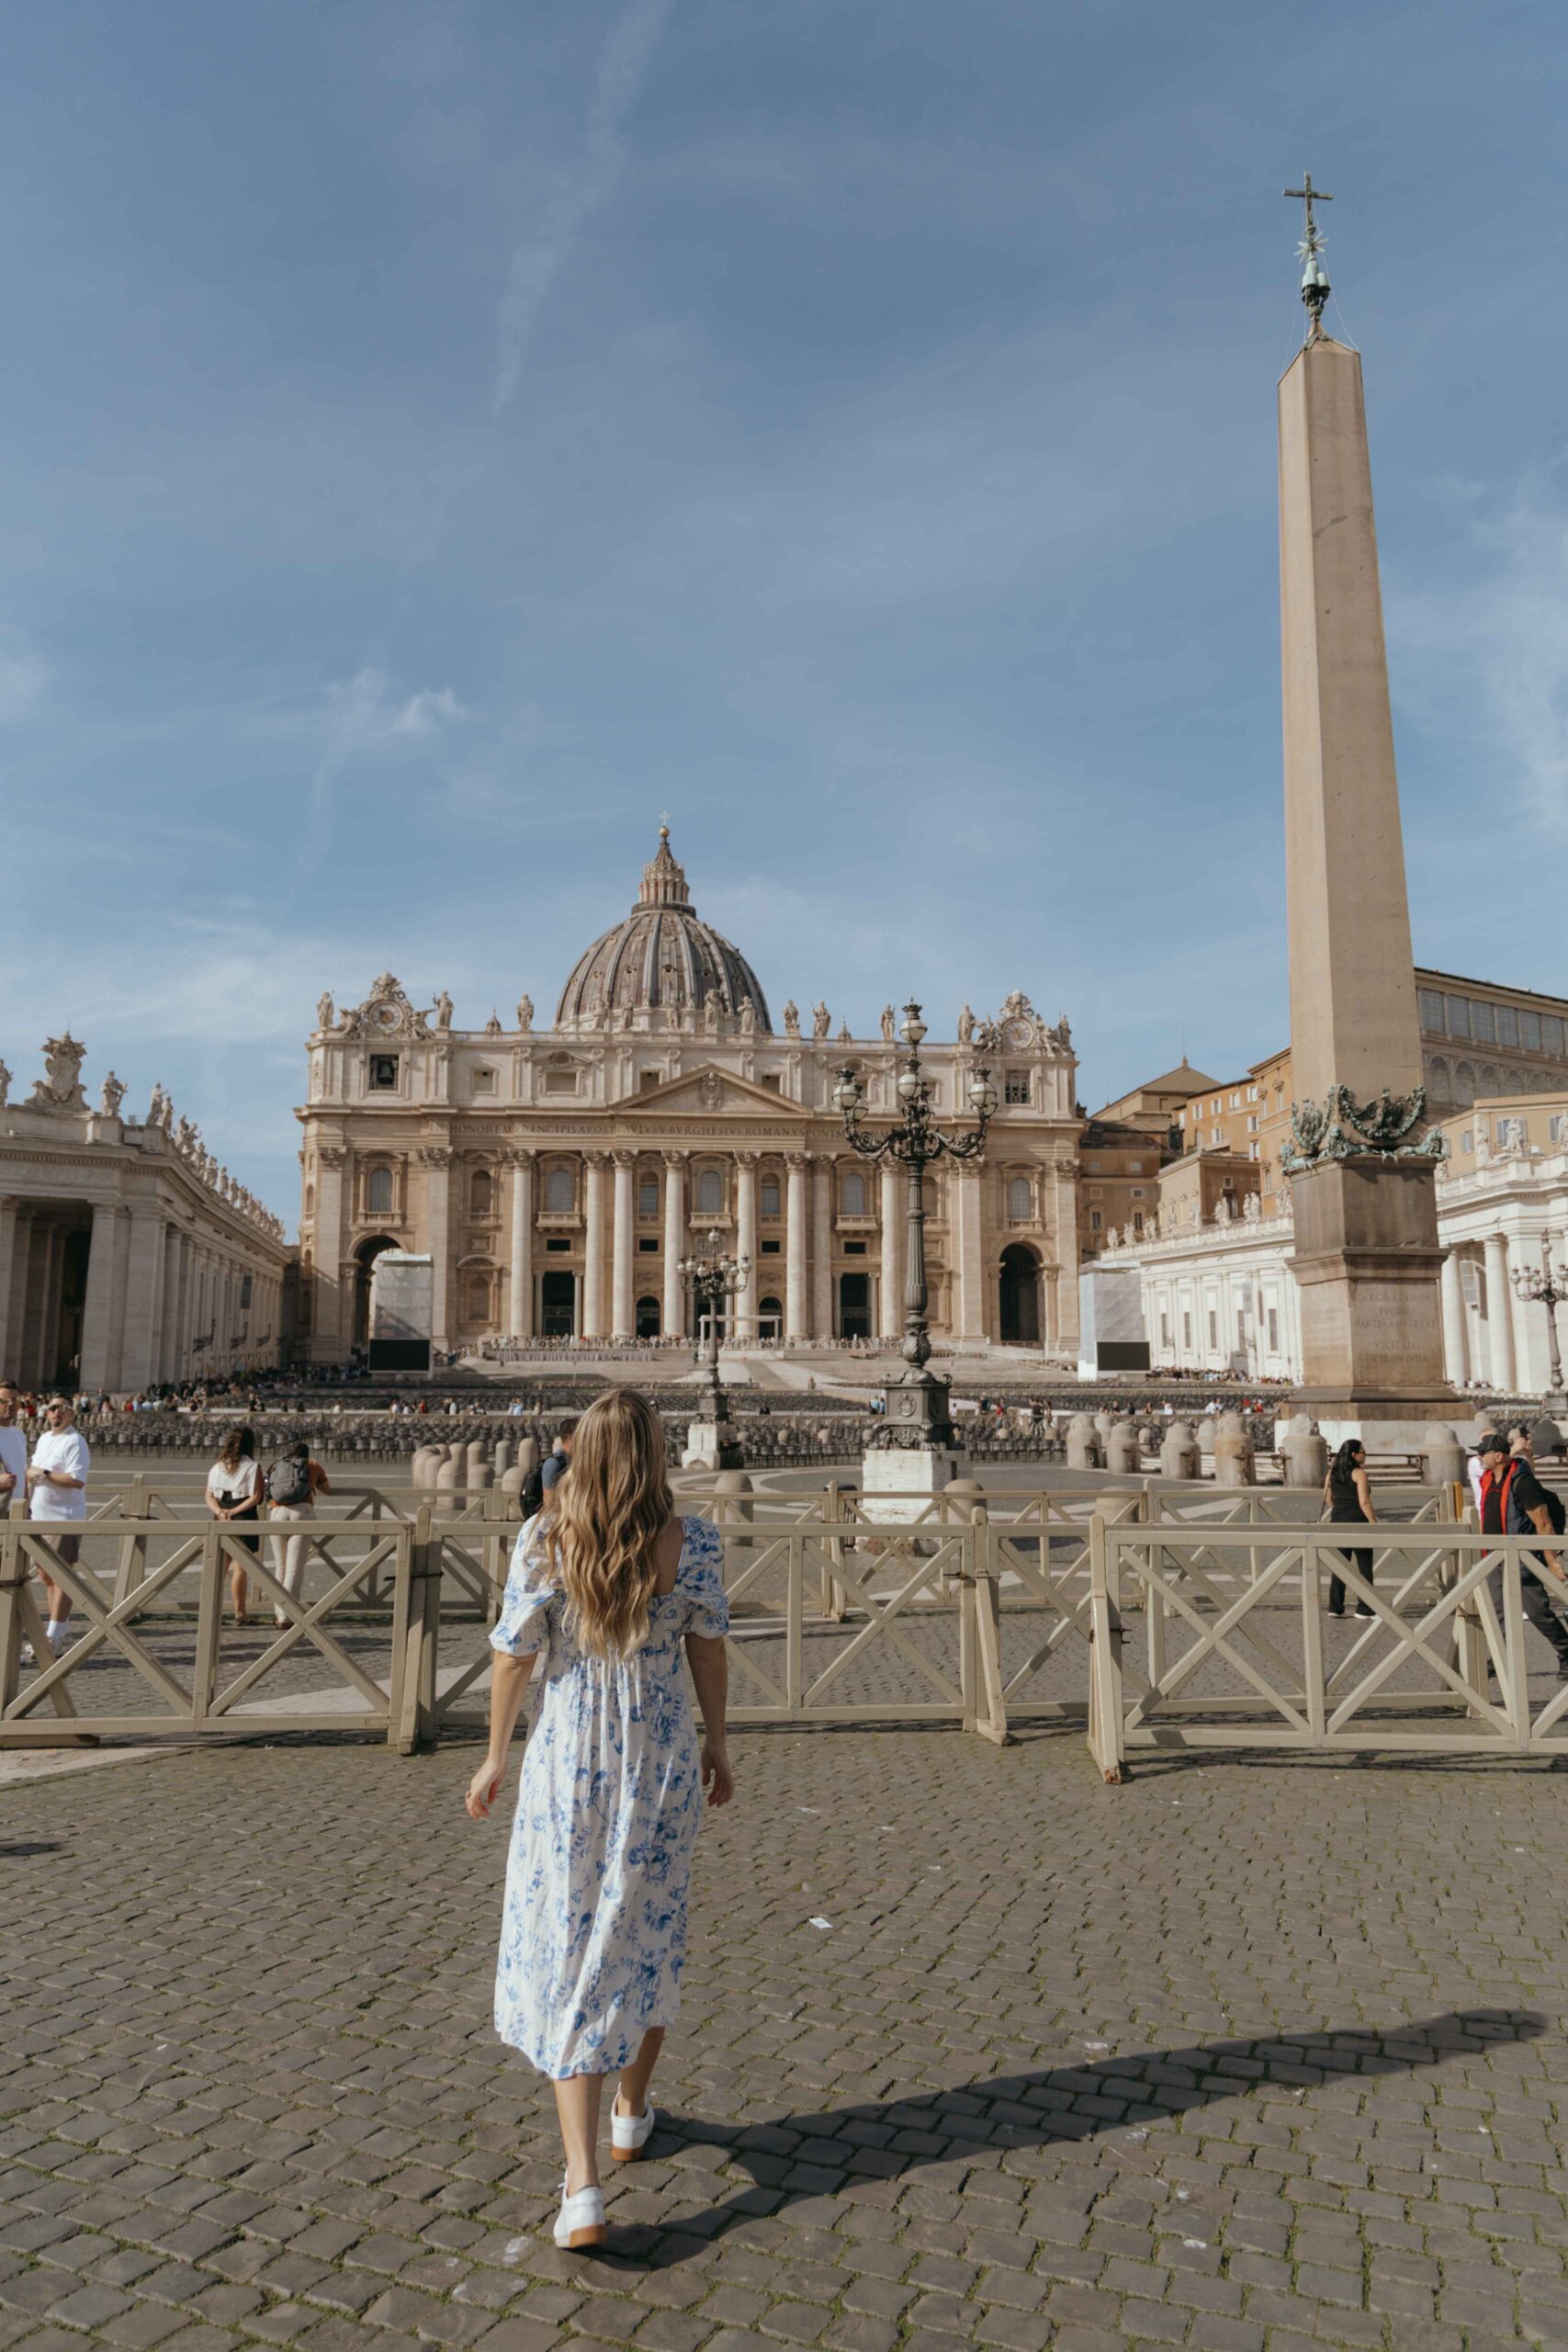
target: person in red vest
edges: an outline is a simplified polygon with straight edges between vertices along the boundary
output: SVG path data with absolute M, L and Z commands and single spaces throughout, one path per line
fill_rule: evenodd
M 1481 1531 L 1487 1535 L 1535 1532 L 1548 1538 L 1559 1531 L 1551 1506 L 1555 1499 L 1534 1474 L 1529 1434 L 1517 1426 L 1510 1442 L 1493 1431 L 1482 1437 L 1477 1449 L 1483 1473 L 1480 1483 Z M 1568 1680 L 1568 1633 L 1541 1579 L 1527 1565 L 1520 1575 L 1524 1613 L 1551 1644 L 1557 1658 L 1559 1679 Z M 1567 1601 L 1568 1585 L 1559 1551 L 1545 1548 L 1533 1555 Z M 1500 1566 L 1488 1580 L 1495 1604 L 1501 1618 L 1503 1577 Z

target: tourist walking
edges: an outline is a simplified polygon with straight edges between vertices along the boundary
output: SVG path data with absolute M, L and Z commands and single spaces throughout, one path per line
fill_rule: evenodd
M 74 1567 L 79 1561 L 80 1537 L 73 1530 L 86 1519 L 86 1486 L 90 1466 L 90 1450 L 75 1424 L 73 1400 L 60 1394 L 50 1396 L 44 1411 L 44 1430 L 36 1440 L 26 1475 L 28 1496 L 28 1513 L 32 1521 L 62 1530 L 53 1538 L 62 1564 Z M 57 1656 L 67 1640 L 71 1601 L 69 1592 L 40 1566 L 48 1604 L 47 1641 Z
M 552 1449 L 540 1464 L 540 1485 L 543 1493 L 547 1494 L 553 1490 L 570 1466 L 574 1442 L 580 1424 L 578 1417 L 567 1417 L 558 1424 Z
M 246 1425 L 235 1425 L 225 1434 L 218 1457 L 208 1475 L 206 1497 L 208 1510 L 220 1523 L 255 1522 L 259 1520 L 262 1485 L 253 1430 Z M 248 1573 L 241 1559 L 230 1556 L 230 1582 L 235 1626 L 248 1627 Z M 259 1556 L 260 1534 L 247 1533 L 235 1539 L 243 1550 Z
M 270 1524 L 275 1528 L 281 1524 L 299 1532 L 271 1537 L 273 1574 L 291 1596 L 299 1596 L 310 1544 L 308 1522 L 313 1519 L 315 1496 L 331 1492 L 330 1482 L 321 1465 L 310 1457 L 308 1441 L 301 1435 L 267 1469 L 265 1485 Z M 285 1612 L 275 1607 L 275 1626 L 281 1629 L 290 1622 Z
M 1479 1442 L 1483 1470 L 1480 1523 L 1483 1534 L 1534 1533 L 1549 1537 L 1562 1532 L 1564 1510 L 1560 1498 L 1543 1485 L 1533 1470 L 1533 1446 L 1526 1424 L 1511 1424 L 1506 1439 L 1489 1431 Z M 1523 1613 L 1553 1647 L 1560 1679 L 1568 1680 L 1568 1632 L 1543 1582 L 1521 1559 L 1520 1582 Z M 1544 1567 L 1552 1591 L 1568 1604 L 1568 1584 L 1560 1550 L 1544 1548 L 1529 1555 Z M 1500 1621 L 1504 1614 L 1503 1571 L 1500 1566 L 1486 1580 Z
M 553 2081 L 567 2164 L 554 2240 L 565 2248 L 598 2245 L 605 2236 L 597 2148 L 603 2079 L 619 2075 L 610 2122 L 615 2161 L 640 2157 L 656 2126 L 648 2087 L 668 2026 L 675 2020 L 686 1941 L 688 1879 L 704 1803 L 722 1806 L 734 1793 L 726 1735 L 728 1612 L 718 1531 L 701 1519 L 674 1516 L 660 1417 L 636 1392 L 618 1388 L 595 1400 L 576 1429 L 571 1474 L 517 1539 L 500 1622 L 494 1630 L 490 1748 L 466 1795 L 469 1815 L 484 1818 L 496 1799 L 536 1657 L 543 1657 L 544 1689 L 536 1723 L 525 1747 L 508 1867 L 495 1994 L 496 2031 Z M 705 1736 L 698 1750 L 682 1650 L 700 1702 Z
M 1327 1519 L 1334 1524 L 1375 1523 L 1363 1442 L 1351 1437 L 1341 1443 L 1331 1463 L 1323 1493 Z M 1373 1580 L 1374 1554 L 1370 1547 L 1346 1547 L 1341 1556 L 1370 1587 Z M 1330 1577 L 1328 1612 L 1337 1617 L 1345 1614 L 1346 1585 L 1337 1574 Z M 1356 1614 L 1370 1617 L 1375 1612 L 1367 1600 L 1358 1600 Z

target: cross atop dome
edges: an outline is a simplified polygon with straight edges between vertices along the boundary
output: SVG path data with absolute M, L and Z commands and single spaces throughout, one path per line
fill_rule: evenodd
M 689 906 L 690 900 L 684 870 L 674 858 L 670 847 L 670 821 L 666 815 L 660 826 L 660 845 L 654 858 L 645 865 L 642 887 L 637 903 L 639 907 Z

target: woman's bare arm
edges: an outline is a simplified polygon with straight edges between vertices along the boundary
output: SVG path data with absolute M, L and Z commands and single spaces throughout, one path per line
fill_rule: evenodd
M 703 1782 L 712 1806 L 726 1804 L 734 1793 L 733 1774 L 729 1764 L 727 1735 L 728 1656 L 726 1640 L 688 1634 L 685 1639 L 686 1653 L 705 1725 L 701 1767 Z
M 490 1740 L 486 1758 L 469 1784 L 466 1799 L 467 1810 L 472 1818 L 488 1816 L 505 1772 L 509 1750 L 535 1664 L 536 1652 L 519 1658 L 499 1651 L 492 1653 L 490 1712 Z

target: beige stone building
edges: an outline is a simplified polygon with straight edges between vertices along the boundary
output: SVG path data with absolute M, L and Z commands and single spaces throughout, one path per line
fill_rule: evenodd
M 46 1072 L 23 1102 L 10 1102 L 11 1073 L 0 1063 L 0 1371 L 27 1386 L 132 1393 L 152 1384 L 265 1368 L 278 1363 L 285 1339 L 285 1290 L 292 1254 L 280 1224 L 220 1167 L 158 1086 L 145 1120 L 123 1116 L 124 1087 L 110 1071 L 93 1108 L 80 1081 L 85 1048 L 67 1035 L 45 1046 Z
M 678 1261 L 709 1227 L 751 1263 L 730 1336 L 801 1347 L 901 1330 L 904 1226 L 902 1177 L 852 1154 L 829 1095 L 838 1069 L 850 1062 L 864 1076 L 870 1132 L 893 1117 L 897 1051 L 891 1007 L 873 1040 L 837 1034 L 821 1001 L 804 1019 L 791 1001 L 776 1031 L 761 983 L 744 956 L 699 918 L 664 831 L 630 913 L 588 946 L 564 984 L 551 1025 L 540 1029 L 525 995 L 510 1027 L 456 1028 L 450 999 L 416 1008 L 389 973 L 347 1012 L 321 999 L 303 1108 L 301 1244 L 310 1356 L 337 1361 L 366 1338 L 371 1267 L 388 1248 L 429 1254 L 434 1264 L 434 1345 L 463 1349 L 499 1340 L 670 1338 L 687 1333 L 689 1307 Z M 1077 1066 L 1066 1022 L 1047 1024 L 1020 993 L 987 1025 L 964 1009 L 953 1041 L 922 1047 L 940 1116 L 966 1125 L 969 1072 L 987 1057 L 1000 1102 L 980 1166 L 942 1164 L 928 1177 L 927 1250 L 933 1331 L 952 1340 L 1077 1348 Z

